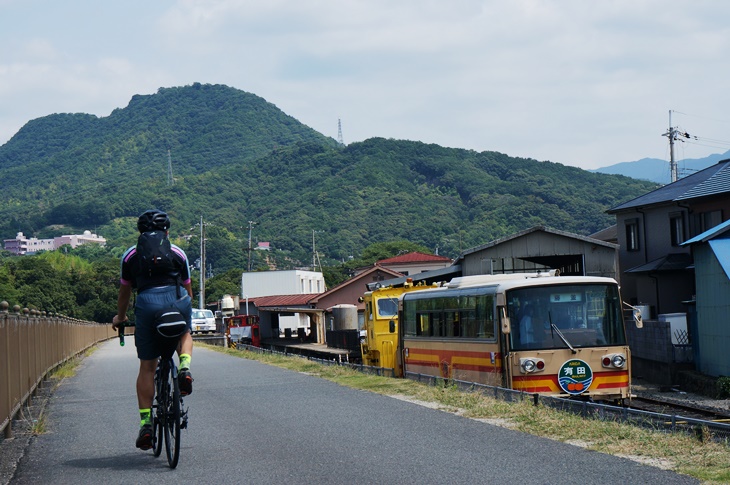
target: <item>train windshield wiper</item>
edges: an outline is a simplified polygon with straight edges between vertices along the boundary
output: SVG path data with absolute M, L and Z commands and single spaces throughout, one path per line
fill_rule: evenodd
M 550 323 L 551 331 L 553 331 L 558 334 L 560 338 L 572 352 L 574 354 L 578 353 L 575 349 L 567 339 L 562 333 L 558 327 L 552 322 L 551 314 L 549 312 L 548 315 Z

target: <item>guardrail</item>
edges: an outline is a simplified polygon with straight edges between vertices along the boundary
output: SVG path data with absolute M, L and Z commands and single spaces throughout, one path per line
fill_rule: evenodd
M 25 309 L 21 310 L 16 304 L 10 312 L 8 302 L 0 302 L 0 430 L 3 430 L 5 438 L 12 438 L 12 420 L 24 404 L 33 394 L 39 385 L 52 370 L 97 342 L 116 336 L 109 325 L 88 322 L 60 315 Z

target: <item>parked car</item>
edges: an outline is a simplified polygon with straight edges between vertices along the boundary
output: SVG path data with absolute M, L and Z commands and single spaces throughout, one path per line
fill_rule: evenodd
M 216 329 L 216 324 L 214 315 L 211 310 L 203 309 L 192 309 L 192 327 L 193 333 L 209 333 L 207 332 L 215 333 Z

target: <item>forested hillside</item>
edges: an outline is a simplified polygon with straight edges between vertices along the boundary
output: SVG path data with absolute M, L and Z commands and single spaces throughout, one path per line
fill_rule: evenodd
M 252 240 L 271 242 L 268 263 L 280 269 L 311 265 L 313 237 L 324 266 L 358 256 L 371 243 L 404 239 L 455 258 L 464 249 L 540 224 L 585 235 L 614 223 L 604 210 L 655 188 L 655 184 L 619 176 L 593 173 L 555 163 L 516 158 L 496 152 L 477 152 L 408 141 L 375 138 L 344 147 L 312 130 L 255 95 L 221 85 L 197 85 L 160 89 L 155 95 L 134 96 L 128 106 L 102 118 L 85 114 L 56 114 L 31 121 L 0 149 L 0 234 L 7 239 L 22 231 L 28 236 L 47 237 L 89 229 L 107 238 L 117 252 L 135 241 L 134 220 L 141 211 L 153 207 L 169 211 L 173 220 L 172 234 L 194 260 L 198 255 L 200 217 L 206 222 L 207 258 L 215 273 L 246 267 L 249 221 L 253 221 Z M 267 267 L 258 251 L 255 267 Z M 168 180 L 171 165 L 174 184 Z

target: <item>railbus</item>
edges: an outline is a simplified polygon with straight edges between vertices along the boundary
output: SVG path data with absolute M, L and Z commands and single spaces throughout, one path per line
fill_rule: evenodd
M 396 357 L 398 346 L 398 299 L 404 293 L 436 287 L 423 284 L 414 285 L 411 279 L 407 279 L 404 284 L 396 286 L 382 286 L 378 283 L 372 283 L 368 285 L 368 290 L 361 298 L 365 308 L 363 330 L 365 334 L 361 338 L 361 352 L 364 365 L 393 369 L 394 376 L 399 377 L 403 376 L 402 366 Z
M 558 276 L 554 272 L 544 273 L 467 276 L 454 279 L 438 288 L 403 294 L 399 303 L 401 320 L 399 357 L 405 374 L 418 374 L 480 383 L 547 395 L 589 399 L 622 403 L 631 397 L 630 349 L 627 343 L 619 287 L 614 279 L 602 277 Z

